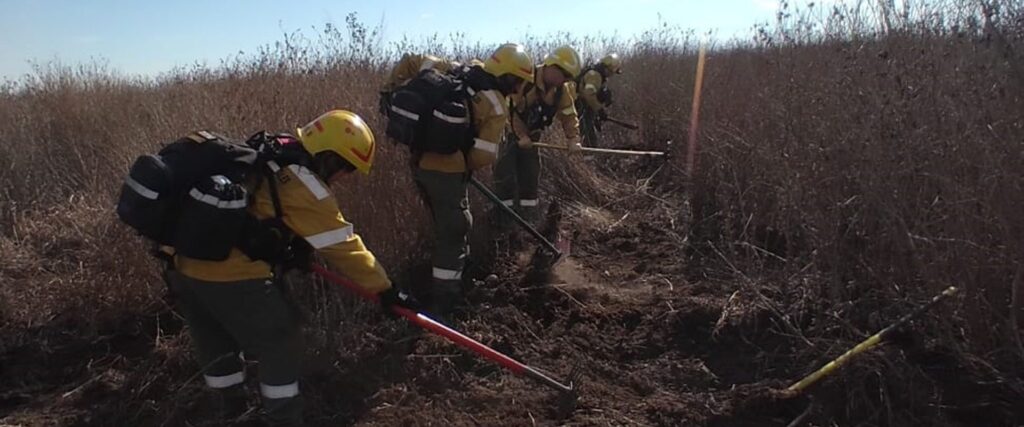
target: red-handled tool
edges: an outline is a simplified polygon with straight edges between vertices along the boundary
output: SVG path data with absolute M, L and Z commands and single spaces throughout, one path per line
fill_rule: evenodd
M 515 360 L 425 315 L 403 307 L 393 306 L 392 310 L 398 315 L 426 330 L 443 337 L 458 345 L 463 347 L 508 369 L 516 374 L 533 379 L 560 392 L 563 399 L 563 405 L 574 405 L 577 398 L 577 388 L 573 380 L 578 377 L 578 371 L 574 370 L 568 385 L 562 383 L 529 366 Z M 311 270 L 330 282 L 340 285 L 368 300 L 377 302 L 379 297 L 354 283 L 330 271 L 319 265 L 313 264 Z

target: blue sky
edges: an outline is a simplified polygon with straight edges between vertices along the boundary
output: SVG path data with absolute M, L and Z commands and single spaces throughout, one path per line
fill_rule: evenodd
M 221 58 L 280 40 L 284 31 L 305 30 L 331 23 L 342 26 L 346 15 L 353 11 L 369 26 L 384 22 L 384 41 L 393 41 L 408 37 L 414 40 L 433 34 L 466 33 L 469 39 L 497 43 L 516 40 L 524 33 L 543 35 L 558 31 L 630 35 L 655 26 L 660 18 L 668 23 L 701 30 L 717 29 L 720 35 L 730 35 L 747 29 L 756 22 L 771 20 L 776 7 L 776 0 L 596 0 L 568 1 L 534 0 L 488 1 L 299 0 L 291 1 L 253 0 L 159 0 L 155 1 L 103 0 L 0 0 L 0 75 L 0 79 L 16 79 L 30 71 L 29 61 L 46 62 L 55 59 L 71 64 L 102 58 L 113 68 L 127 73 L 153 75 L 179 65 L 201 62 L 215 63 Z

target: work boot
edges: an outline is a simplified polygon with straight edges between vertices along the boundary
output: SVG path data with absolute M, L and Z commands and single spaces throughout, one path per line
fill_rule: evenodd
M 495 230 L 500 233 L 506 233 L 513 230 L 515 225 L 512 217 L 502 209 L 498 208 L 492 208 L 490 215 L 492 223 Z
M 539 209 L 534 206 L 528 207 L 522 206 L 524 207 L 519 207 L 516 211 L 523 220 L 536 229 L 539 225 Z M 518 226 L 520 224 L 515 224 Z
M 461 290 L 457 281 L 438 281 L 433 283 L 431 294 L 430 303 L 427 307 L 427 311 L 433 319 L 445 324 L 449 323 L 454 312 L 461 298 Z
M 289 398 L 273 399 L 263 398 L 264 417 L 268 425 L 275 427 L 297 427 L 303 425 L 303 404 L 301 395 Z
M 217 390 L 218 398 L 218 411 L 221 419 L 227 421 L 234 420 L 242 416 L 248 412 L 248 394 L 243 383 L 237 385 Z

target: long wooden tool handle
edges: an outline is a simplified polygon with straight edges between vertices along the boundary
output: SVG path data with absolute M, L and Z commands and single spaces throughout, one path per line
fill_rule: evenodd
M 641 155 L 662 156 L 666 153 L 655 151 L 639 151 L 627 150 L 609 149 L 590 147 L 583 147 L 582 151 L 586 152 L 625 155 Z M 549 149 L 568 150 L 568 147 L 557 145 L 541 143 L 533 143 L 534 147 Z

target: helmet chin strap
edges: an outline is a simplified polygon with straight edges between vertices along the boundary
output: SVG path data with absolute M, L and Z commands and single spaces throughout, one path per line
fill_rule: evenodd
M 516 93 L 519 85 L 522 80 L 521 78 L 507 74 L 498 78 L 498 87 L 502 94 L 506 95 L 510 95 Z
M 339 158 L 336 154 L 328 152 L 321 152 L 313 156 L 312 168 L 314 173 L 325 182 L 328 182 L 336 173 L 341 172 L 345 169 L 342 164 L 342 161 L 338 161 Z

